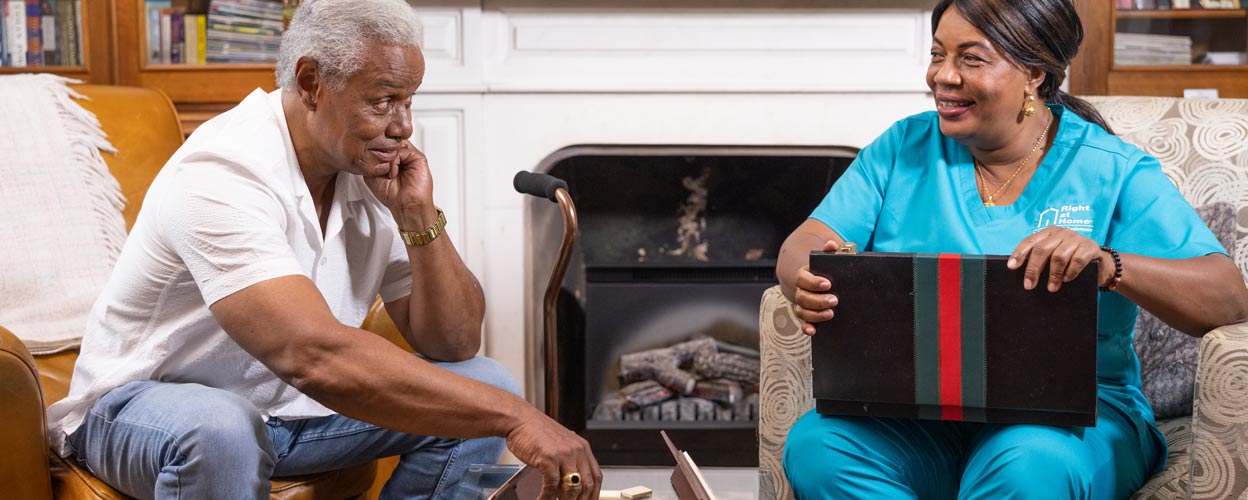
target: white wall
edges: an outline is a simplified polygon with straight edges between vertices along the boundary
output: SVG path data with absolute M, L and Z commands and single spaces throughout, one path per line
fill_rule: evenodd
M 515 171 L 533 168 L 552 151 L 578 144 L 828 145 L 864 146 L 897 119 L 932 107 L 923 80 L 929 43 L 928 14 L 918 7 L 883 10 L 807 8 L 781 9 L 668 9 L 659 7 L 623 9 L 548 7 L 538 0 L 524 0 L 523 7 L 466 5 L 416 8 L 426 25 L 424 48 L 428 64 L 426 80 L 412 109 L 417 126 L 413 141 L 429 155 L 435 181 L 435 198 L 448 215 L 449 233 L 486 290 L 487 308 L 485 353 L 498 360 L 523 382 L 534 401 L 542 384 L 535 340 L 537 320 L 526 303 L 542 298 L 528 296 L 523 198 L 510 187 Z

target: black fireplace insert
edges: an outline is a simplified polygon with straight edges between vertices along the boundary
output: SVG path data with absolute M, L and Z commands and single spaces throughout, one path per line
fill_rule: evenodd
M 600 464 L 665 465 L 671 457 L 657 431 L 663 429 L 701 464 L 713 466 L 757 465 L 758 306 L 763 291 L 777 283 L 773 272 L 781 244 L 791 231 L 804 221 L 856 155 L 856 148 L 840 147 L 588 146 L 577 146 L 557 151 L 536 169 L 566 180 L 579 215 L 580 237 L 557 302 L 560 421 L 588 439 Z M 530 202 L 527 213 L 533 231 L 529 248 L 531 297 L 541 297 L 562 229 L 560 213 L 550 202 Z M 530 342 L 530 352 L 540 352 L 540 336 Z M 540 321 L 540 308 L 533 303 L 530 316 Z

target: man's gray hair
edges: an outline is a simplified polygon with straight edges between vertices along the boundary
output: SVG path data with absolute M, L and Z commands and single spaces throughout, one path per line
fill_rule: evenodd
M 389 45 L 419 47 L 422 35 L 422 26 L 411 6 L 401 0 L 305 0 L 295 13 L 282 37 L 275 73 L 278 86 L 285 92 L 295 92 L 295 64 L 302 56 L 308 56 L 318 61 L 318 73 L 332 92 L 341 91 L 349 77 L 358 71 L 370 54 L 364 53 L 368 40 L 376 40 Z

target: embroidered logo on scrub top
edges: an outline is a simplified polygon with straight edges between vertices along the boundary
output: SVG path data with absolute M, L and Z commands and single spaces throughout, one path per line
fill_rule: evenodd
M 1055 225 L 1083 233 L 1091 233 L 1094 225 L 1092 208 L 1088 205 L 1063 205 L 1059 207 L 1051 207 L 1040 213 L 1034 232 L 1040 231 L 1046 227 Z

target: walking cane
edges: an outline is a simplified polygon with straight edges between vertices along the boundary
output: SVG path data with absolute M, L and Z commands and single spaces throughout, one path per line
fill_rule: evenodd
M 549 175 L 520 171 L 515 176 L 513 180 L 514 187 L 518 192 L 548 199 L 559 204 L 562 211 L 564 222 L 564 234 L 555 263 L 545 291 L 543 316 L 545 365 L 545 390 L 546 414 L 558 422 L 559 415 L 556 302 L 578 233 L 578 226 L 575 208 L 569 193 L 567 184 L 562 180 Z

